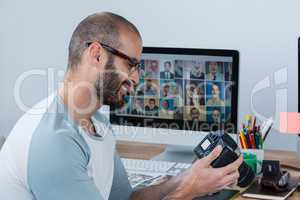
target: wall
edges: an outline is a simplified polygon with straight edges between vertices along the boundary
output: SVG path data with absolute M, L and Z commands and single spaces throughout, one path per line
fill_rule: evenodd
M 0 135 L 7 135 L 16 121 L 23 113 L 16 105 L 13 92 L 15 80 L 26 70 L 53 68 L 48 74 L 54 73 L 54 80 L 59 81 L 62 77 L 58 70 L 66 69 L 67 47 L 70 36 L 76 24 L 84 17 L 97 11 L 112 11 L 124 16 L 136 24 L 142 33 L 145 46 L 193 47 L 198 48 L 221 48 L 238 49 L 240 53 L 240 74 L 239 119 L 243 118 L 251 109 L 250 94 L 257 83 L 269 76 L 272 83 L 274 79 L 274 72 L 284 67 L 287 67 L 287 76 L 288 82 L 279 84 L 255 93 L 253 105 L 263 116 L 276 118 L 280 110 L 297 111 L 297 38 L 300 34 L 300 22 L 299 1 L 255 0 L 230 0 L 220 1 L 214 0 L 206 1 L 198 0 L 182 1 L 170 0 L 160 1 L 156 0 L 148 1 L 135 0 L 127 1 L 116 0 L 102 1 L 60 1 L 56 0 L 48 1 L 30 1 L 0 0 L 0 87 L 1 91 L 0 114 Z M 21 88 L 21 96 L 29 107 L 47 95 L 48 86 L 46 76 L 34 76 L 24 82 Z M 296 146 L 295 136 L 286 136 L 273 130 L 267 143 L 267 148 L 295 150 Z M 288 88 L 287 108 L 275 98 L 281 98 L 285 88 Z

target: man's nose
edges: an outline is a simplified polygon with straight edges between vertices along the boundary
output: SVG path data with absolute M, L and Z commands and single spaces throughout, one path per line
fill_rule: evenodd
M 132 83 L 131 87 L 133 87 L 137 86 L 139 82 L 139 74 L 137 69 L 136 71 L 135 71 L 131 74 L 130 74 L 129 78 Z M 135 88 L 131 88 L 133 89 Z

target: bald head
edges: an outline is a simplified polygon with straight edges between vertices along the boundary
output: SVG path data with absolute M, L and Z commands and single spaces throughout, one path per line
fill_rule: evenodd
M 141 41 L 141 36 L 139 32 L 135 26 L 130 22 L 126 19 L 118 15 L 112 13 L 106 12 L 102 13 L 97 13 L 89 16 L 79 23 L 73 33 L 69 45 L 69 49 L 68 66 L 69 70 L 74 68 L 80 63 L 82 55 L 87 46 L 87 43 L 97 41 L 108 45 L 112 47 L 117 49 L 123 46 L 120 40 L 120 34 L 122 31 L 134 33 Z

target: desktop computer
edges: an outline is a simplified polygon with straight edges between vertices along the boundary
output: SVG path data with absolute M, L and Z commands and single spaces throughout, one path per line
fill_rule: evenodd
M 120 109 L 110 113 L 110 119 L 116 134 L 118 140 L 134 141 L 138 142 L 167 144 L 168 148 L 159 159 L 186 162 L 190 162 L 193 154 L 192 150 L 206 135 L 209 131 L 223 130 L 231 135 L 235 140 L 237 129 L 238 89 L 239 59 L 239 53 L 234 50 L 223 50 L 201 49 L 147 47 L 144 47 L 142 56 L 141 67 L 139 74 L 139 83 L 135 89 L 135 93 L 125 97 L 127 103 Z

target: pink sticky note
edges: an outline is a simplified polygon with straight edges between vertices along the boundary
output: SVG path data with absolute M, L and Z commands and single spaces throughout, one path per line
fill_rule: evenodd
M 294 112 L 281 112 L 280 115 L 280 132 L 284 133 L 299 134 L 300 132 L 300 113 Z

